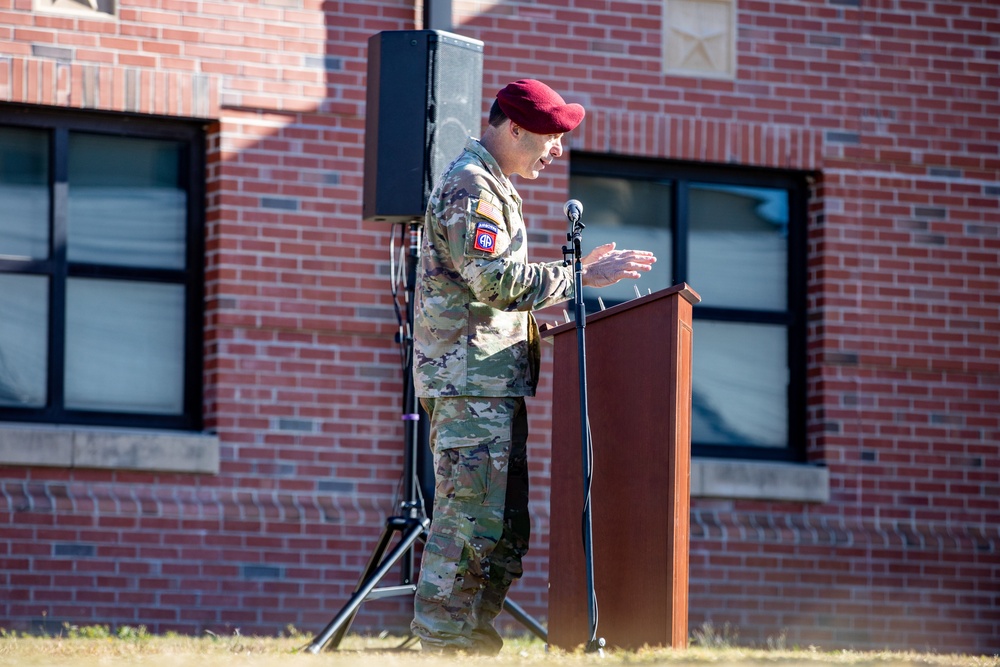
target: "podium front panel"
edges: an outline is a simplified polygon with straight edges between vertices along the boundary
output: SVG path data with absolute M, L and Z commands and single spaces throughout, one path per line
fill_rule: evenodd
M 689 526 L 692 306 L 699 298 L 685 286 L 678 286 L 588 317 L 585 329 L 588 398 L 593 457 L 591 501 L 595 588 L 599 614 L 598 634 L 612 646 L 634 649 L 647 645 L 681 648 L 687 645 L 687 590 Z M 550 333 L 555 343 L 550 546 L 549 643 L 570 651 L 589 640 L 589 620 L 583 538 L 584 452 L 581 438 L 577 333 L 575 325 L 563 325 Z

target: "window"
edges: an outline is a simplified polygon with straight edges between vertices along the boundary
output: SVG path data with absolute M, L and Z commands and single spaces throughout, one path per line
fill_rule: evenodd
M 584 293 L 590 311 L 634 298 L 639 286 L 644 294 L 686 281 L 703 299 L 694 309 L 692 452 L 700 456 L 801 461 L 805 456 L 805 253 L 807 181 L 804 174 L 629 159 L 573 152 L 571 158 L 570 195 L 584 203 L 584 250 L 614 240 L 618 246 L 653 250 L 658 260 L 653 270 L 637 282 L 625 281 L 614 286 Z
M 201 368 L 204 141 L 201 125 L 122 116 L 5 108 L 0 111 L 0 313 L 0 420 L 65 424 L 93 424 L 198 430 L 201 425 Z

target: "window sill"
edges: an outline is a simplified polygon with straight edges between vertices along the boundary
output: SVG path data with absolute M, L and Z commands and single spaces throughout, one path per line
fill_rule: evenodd
M 219 438 L 209 434 L 159 431 L 148 431 L 99 427 L 60 426 L 8 423 L 0 425 L 0 465 L 35 466 L 168 472 L 217 474 L 219 470 Z
M 741 499 L 815 503 L 824 503 L 830 501 L 829 468 L 812 465 L 777 462 L 750 461 L 698 458 L 691 461 L 691 498 Z

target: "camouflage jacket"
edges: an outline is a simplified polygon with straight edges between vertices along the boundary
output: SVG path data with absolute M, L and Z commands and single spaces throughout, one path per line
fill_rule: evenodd
M 469 140 L 462 155 L 448 167 L 430 198 L 426 212 L 415 297 L 414 336 L 414 383 L 418 397 L 470 396 L 533 396 L 538 383 L 538 331 L 530 311 L 574 297 L 572 270 L 561 262 L 531 263 L 527 261 L 527 236 L 522 214 L 522 200 L 489 152 L 475 139 Z

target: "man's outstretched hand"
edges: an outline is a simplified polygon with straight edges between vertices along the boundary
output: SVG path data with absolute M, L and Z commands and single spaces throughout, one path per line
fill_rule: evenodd
M 652 252 L 637 250 L 617 250 L 613 242 L 596 247 L 582 259 L 583 270 L 582 279 L 584 286 L 599 288 L 612 285 L 624 279 L 638 279 L 642 273 L 649 271 L 656 259 Z

